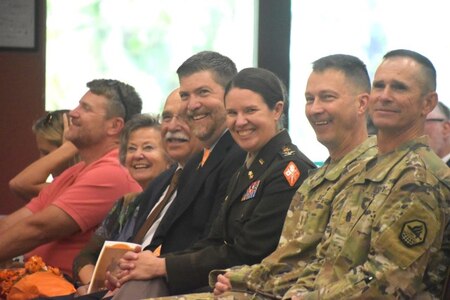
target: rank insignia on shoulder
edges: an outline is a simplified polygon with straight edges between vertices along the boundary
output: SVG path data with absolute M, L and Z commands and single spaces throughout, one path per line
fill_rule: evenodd
M 419 220 L 413 220 L 404 223 L 399 237 L 400 241 L 407 247 L 410 248 L 421 244 L 425 241 L 427 233 L 427 226 L 423 221 Z
M 294 150 L 288 146 L 283 146 L 281 152 L 282 156 L 287 157 L 285 156 L 290 156 L 294 154 L 295 154 L 295 150 Z
M 246 201 L 246 200 L 254 198 L 254 197 L 256 193 L 258 188 L 261 181 L 259 180 L 256 181 L 251 183 L 247 190 L 241 199 L 241 201 Z
M 295 163 L 291 161 L 286 167 L 283 173 L 288 183 L 291 187 L 294 186 L 301 174 L 300 170 L 297 167 Z

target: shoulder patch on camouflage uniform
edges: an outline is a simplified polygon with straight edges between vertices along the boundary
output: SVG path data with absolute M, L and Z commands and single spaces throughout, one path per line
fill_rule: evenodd
M 413 220 L 404 223 L 401 231 L 399 237 L 400 240 L 405 246 L 410 248 L 418 245 L 424 243 L 427 233 L 427 226 L 423 221 L 419 220 Z
M 291 187 L 294 186 L 301 174 L 300 170 L 298 168 L 294 162 L 290 161 L 283 172 L 284 176 L 288 183 Z

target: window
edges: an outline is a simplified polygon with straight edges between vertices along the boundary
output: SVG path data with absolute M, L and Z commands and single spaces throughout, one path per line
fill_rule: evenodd
M 348 0 L 344 1 L 324 0 L 313 1 L 303 0 L 292 0 L 292 8 L 290 90 L 290 131 L 294 141 L 304 153 L 314 161 L 323 161 L 329 156 L 326 148 L 316 141 L 315 135 L 304 114 L 304 92 L 307 79 L 311 70 L 311 63 L 322 56 L 338 53 L 351 54 L 356 56 L 365 62 L 372 78 L 376 68 L 387 51 L 402 48 L 416 51 L 428 57 L 433 63 L 437 71 L 437 90 L 440 100 L 449 105 L 450 101 L 450 87 L 446 81 L 450 78 L 450 40 L 446 36 L 446 29 L 450 27 L 450 20 L 447 16 L 445 1 L 431 0 L 425 2 L 417 0 Z
M 75 1 L 69 0 L 47 0 L 46 93 L 46 109 L 50 110 L 75 107 L 86 89 L 86 82 L 98 78 L 108 78 L 121 80 L 134 86 L 143 99 L 144 103 L 143 112 L 159 113 L 167 95 L 179 85 L 176 70 L 183 61 L 196 52 L 204 50 L 215 50 L 233 59 L 239 69 L 255 65 L 254 48 L 255 1 L 221 0 L 214 1 L 204 0 L 172 0 L 156 1 L 138 0 L 110 1 L 92 0 Z

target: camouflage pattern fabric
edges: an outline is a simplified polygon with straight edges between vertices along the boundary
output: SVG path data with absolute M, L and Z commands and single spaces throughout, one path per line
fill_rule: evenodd
M 215 296 L 211 293 L 197 293 L 175 296 L 159 297 L 153 298 L 149 298 L 146 300 L 248 300 L 268 300 L 275 299 L 273 297 L 256 293 L 252 294 L 253 293 L 241 292 L 227 292 L 219 296 Z
M 295 285 L 283 297 L 288 300 L 292 295 L 301 295 L 302 299 L 438 299 L 441 295 L 447 268 L 450 264 L 449 231 L 450 169 L 429 149 L 425 136 L 404 144 L 393 152 L 383 155 L 368 162 L 364 171 L 348 185 L 333 202 L 332 215 L 325 232 L 325 238 L 317 247 L 316 260 L 307 266 Z
M 284 225 L 278 248 L 258 265 L 234 267 L 230 270 L 215 270 L 210 273 L 210 287 L 214 286 L 218 274 L 228 272 L 234 290 L 235 289 L 252 291 L 258 293 L 258 297 L 262 297 L 281 298 L 284 294 L 296 281 L 299 275 L 305 267 L 312 259 L 317 245 L 321 240 L 330 216 L 331 205 L 333 200 L 343 187 L 363 169 L 364 162 L 374 157 L 376 153 L 376 137 L 371 137 L 358 147 L 336 162 L 327 161 L 321 168 L 313 171 L 297 191 L 291 203 Z
M 190 294 L 175 296 L 171 296 L 161 297 L 147 298 L 147 300 L 194 300 L 194 299 L 199 300 L 203 300 L 214 299 L 214 295 L 211 293 L 194 293 Z

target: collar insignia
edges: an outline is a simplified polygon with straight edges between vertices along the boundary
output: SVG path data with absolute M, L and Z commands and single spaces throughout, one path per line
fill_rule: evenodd
M 288 146 L 283 146 L 282 149 L 281 153 L 284 157 L 293 155 L 294 153 L 295 155 L 295 151 Z

